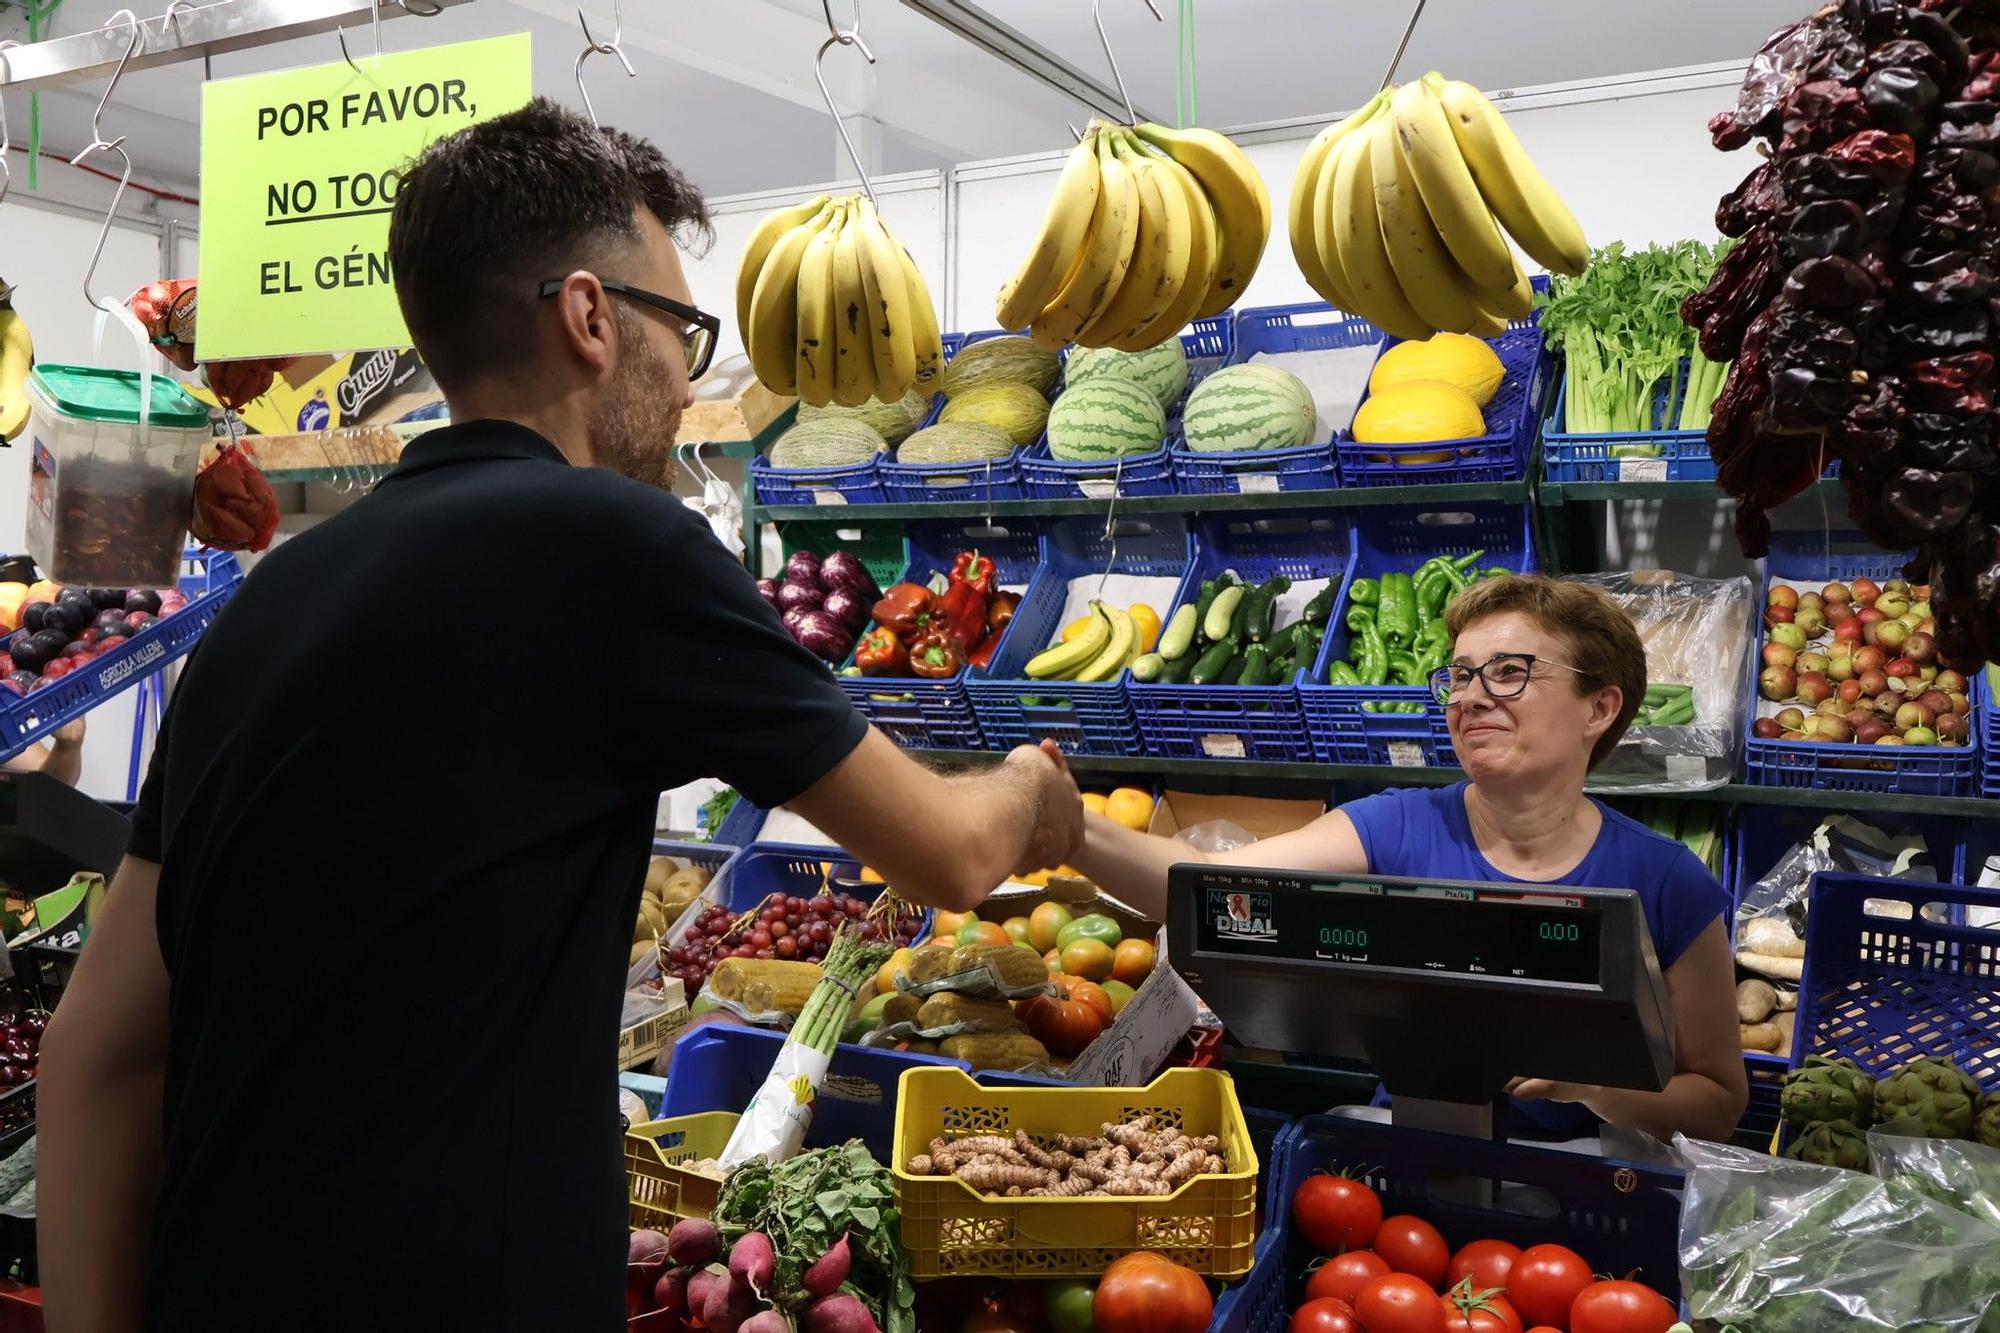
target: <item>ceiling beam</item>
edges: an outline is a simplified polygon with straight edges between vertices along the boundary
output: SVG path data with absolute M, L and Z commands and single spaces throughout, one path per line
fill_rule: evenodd
M 963 0 L 901 0 L 904 5 L 1057 92 L 1075 100 L 1097 114 L 1122 122 L 1127 120 L 1127 107 L 1114 86 L 1089 74 L 983 10 Z M 1156 120 L 1142 108 L 1136 108 L 1137 121 Z

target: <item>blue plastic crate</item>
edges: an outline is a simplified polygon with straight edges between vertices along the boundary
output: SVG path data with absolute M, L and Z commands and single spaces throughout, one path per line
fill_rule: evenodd
M 1977 675 L 1974 696 L 1974 713 L 1980 722 L 1979 731 L 1981 738 L 1981 779 L 1980 794 L 1990 799 L 2000 799 L 2000 701 L 1996 701 L 1989 672 L 1983 669 Z
M 1192 554 L 1185 522 L 1160 516 L 1117 521 L 1115 537 L 1106 539 L 1103 521 L 1093 518 L 1056 520 L 1045 533 L 1043 565 L 1015 615 L 1013 626 L 988 668 L 974 670 L 966 684 L 987 748 L 999 750 L 1052 738 L 1069 753 L 1126 756 L 1142 752 L 1136 721 L 1126 689 L 1127 671 L 1106 682 L 1038 681 L 1025 677 L 1025 664 L 1059 636 L 1070 580 L 1103 572 L 1182 579 Z
M 710 842 L 741 848 L 754 842 L 768 814 L 739 793 L 738 799 L 710 836 Z
M 1207 1333 L 1283 1333 L 1288 1328 L 1290 1315 L 1286 1306 L 1285 1239 L 1281 1233 L 1267 1224 L 1257 1242 L 1250 1274 L 1227 1288 L 1217 1297 Z M 1275 1179 L 1267 1170 L 1267 1179 L 1272 1181 L 1271 1190 L 1275 1193 Z
M 1632 480 L 1715 480 L 1718 471 L 1708 449 L 1705 429 L 1677 429 L 1665 422 L 1670 390 L 1664 382 L 1654 392 L 1650 430 L 1635 432 L 1571 432 L 1566 429 L 1568 374 L 1561 375 L 1557 393 L 1543 430 L 1543 474 L 1550 482 L 1590 482 Z M 1690 363 L 1685 357 L 1679 365 L 1683 383 Z
M 967 1069 L 963 1062 L 842 1043 L 836 1047 L 831 1064 L 813 1106 L 812 1120 L 804 1141 L 805 1148 L 833 1146 L 852 1138 L 861 1139 L 878 1159 L 887 1161 L 893 1153 L 897 1084 L 903 1072 L 912 1067 L 938 1065 Z M 659 1119 L 715 1111 L 741 1111 L 762 1084 L 786 1039 L 784 1033 L 732 1024 L 710 1024 L 684 1033 L 676 1041 L 660 1106 Z
M 1125 497 L 1170 495 L 1176 493 L 1171 458 L 1165 445 L 1146 453 L 1128 454 L 1114 460 L 1072 462 L 1052 458 L 1045 438 L 1022 452 L 1019 463 L 1024 492 L 1028 498 L 1085 498 L 1107 500 L 1114 496 Z
M 1961 746 L 1899 747 L 1745 738 L 1745 780 L 1754 785 L 1950 796 L 1972 794 L 1979 779 L 1981 752 L 1979 719 L 1976 715 L 1967 744 Z M 1764 639 L 1761 616 L 1773 580 L 1785 579 L 1812 583 L 1868 577 L 1879 580 L 1901 577 L 1906 555 L 1876 549 L 1857 533 L 1783 532 L 1772 535 L 1764 580 L 1754 607 L 1760 646 Z M 1756 673 L 1748 683 L 1747 727 L 1760 715 Z
M 727 865 L 725 905 L 734 913 L 751 911 L 773 894 L 808 898 L 828 888 L 871 901 L 880 895 L 883 885 L 859 881 L 860 863 L 842 849 L 771 843 L 756 843 L 741 849 Z M 934 923 L 933 909 L 921 908 L 921 923 L 912 943 L 927 940 Z
M 1920 1055 L 1952 1060 L 1989 1093 L 2000 1092 L 2000 1044 L 1992 1039 L 2000 1024 L 2000 931 L 1963 924 L 1968 908 L 2000 909 L 2000 891 L 1959 885 L 1935 885 L 1829 872 L 1815 877 L 1810 891 L 1805 968 L 1800 988 L 1795 1055 L 1800 1064 L 1806 1055 L 1850 1058 L 1878 1080 Z M 1868 906 L 1869 902 L 1900 904 L 1911 915 L 1899 918 Z M 1947 919 L 1931 920 L 1926 907 Z
M 915 464 L 899 462 L 894 451 L 883 456 L 878 464 L 883 488 L 891 501 L 909 503 L 928 501 L 956 502 L 1024 499 L 1018 464 L 1021 452 L 1018 446 L 1008 457 L 976 465 L 946 463 L 936 464 Z M 970 343 L 1007 335 L 1002 330 L 988 330 L 969 334 L 955 333 L 941 335 L 945 365 Z M 935 395 L 931 410 L 921 425 L 928 427 L 937 421 L 946 401 L 942 393 Z
M 1313 758 L 1297 690 L 1298 671 L 1269 686 L 1165 685 L 1128 680 L 1128 693 L 1147 753 L 1165 758 L 1244 758 L 1275 762 L 1307 762 Z M 1251 585 L 1283 574 L 1298 583 L 1310 580 L 1333 580 L 1337 603 L 1352 564 L 1351 540 L 1345 522 L 1335 517 L 1298 514 L 1270 517 L 1216 515 L 1203 519 L 1197 530 L 1192 561 L 1167 613 L 1198 601 L 1202 581 L 1230 568 Z
M 1338 486 L 1338 468 L 1332 440 L 1284 449 L 1216 453 L 1188 449 L 1176 430 L 1169 446 L 1179 490 L 1191 494 L 1329 490 Z M 1387 335 L 1371 323 L 1318 302 L 1246 310 L 1238 313 L 1230 365 L 1249 361 L 1258 354 L 1378 345 Z M 1336 437 L 1347 423 L 1333 423 Z
M 1449 740 L 1444 711 L 1425 686 L 1338 686 L 1325 683 L 1331 662 L 1352 659 L 1346 618 L 1351 601 L 1348 587 L 1342 587 L 1318 663 L 1297 685 L 1314 757 L 1318 762 L 1407 766 L 1451 766 L 1457 762 Z M 1348 584 L 1359 578 L 1379 579 L 1386 572 L 1412 572 L 1435 555 L 1463 555 L 1484 548 L 1478 567 L 1502 567 L 1525 573 L 1535 568 L 1531 514 L 1527 506 L 1482 502 L 1436 509 L 1416 506 L 1372 507 L 1357 510 L 1352 521 L 1354 558 Z M 1422 712 L 1369 712 L 1365 704 L 1413 703 L 1422 705 Z
M 179 590 L 190 599 L 183 609 L 148 623 L 121 646 L 97 656 L 86 665 L 20 696 L 0 690 L 0 758 L 9 758 L 190 651 L 243 581 L 243 570 L 233 554 L 218 552 L 187 552 Z M 0 648 L 10 646 L 27 632 L 20 630 L 0 641 Z
M 821 468 L 778 468 L 770 464 L 767 455 L 760 454 L 751 461 L 750 467 L 757 503 L 766 506 L 817 506 L 847 504 L 857 505 L 886 502 L 889 497 L 881 482 L 879 457 L 860 464 Z
M 837 677 L 840 687 L 862 713 L 899 745 L 931 749 L 980 749 L 980 731 L 966 692 L 964 672 L 954 677 L 936 680 L 915 676 Z M 1015 519 L 1006 527 L 965 520 L 934 520 L 911 523 L 908 530 L 909 563 L 898 581 L 924 583 L 934 574 L 948 574 L 959 550 L 976 549 L 995 560 L 999 587 L 1026 589 L 1040 565 L 1041 538 L 1029 520 Z

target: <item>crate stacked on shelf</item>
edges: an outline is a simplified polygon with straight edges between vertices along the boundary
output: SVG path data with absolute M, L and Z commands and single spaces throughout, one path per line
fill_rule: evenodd
M 951 676 L 933 679 L 907 671 L 881 675 L 847 675 L 845 665 L 838 684 L 861 712 L 898 744 L 917 748 L 978 749 L 983 741 L 966 688 L 973 669 L 970 664 Z M 994 589 L 1025 593 L 1042 563 L 1042 540 L 1033 522 L 1015 518 L 996 525 L 966 520 L 929 520 L 908 524 L 905 545 L 909 562 L 895 581 L 923 585 L 935 575 L 950 575 L 959 553 L 970 551 L 995 562 Z M 994 661 L 1007 642 L 1005 630 L 990 659 Z
M 1333 489 L 1340 483 L 1331 439 L 1288 448 L 1234 452 L 1209 452 L 1189 449 L 1177 428 L 1171 432 L 1170 453 L 1177 489 L 1186 494 L 1227 494 L 1266 491 L 1315 491 Z M 1327 350 L 1379 345 L 1385 336 L 1375 325 L 1317 302 L 1244 310 L 1236 314 L 1228 365 L 1250 362 L 1258 355 Z M 1331 423 L 1336 434 L 1346 423 Z
M 1255 631 L 1260 642 L 1289 632 L 1287 627 L 1305 624 L 1305 610 L 1324 589 L 1332 589 L 1327 602 L 1337 603 L 1353 562 L 1347 524 L 1333 517 L 1293 515 L 1265 518 L 1217 515 L 1198 523 L 1188 571 L 1165 614 L 1169 625 L 1180 606 L 1200 607 L 1203 583 L 1231 571 L 1247 590 L 1241 597 L 1250 605 L 1256 587 L 1282 575 L 1293 586 L 1272 600 L 1269 624 Z M 1313 758 L 1296 684 L 1302 672 L 1295 669 L 1264 685 L 1142 682 L 1128 675 L 1127 688 L 1146 753 L 1168 758 L 1241 758 L 1302 763 Z M 1199 655 L 1202 636 L 1200 631 L 1185 653 Z M 1330 611 L 1318 621 L 1323 630 Z M 1317 650 L 1305 660 L 1317 662 Z
M 1990 799 L 2000 799 L 2000 699 L 1996 699 L 1996 667 L 1990 665 L 1978 673 L 1974 683 L 1975 716 L 1981 721 L 1979 729 L 1981 750 L 1980 787 L 1977 794 Z
M 1718 471 L 1708 451 L 1706 427 L 1680 428 L 1675 398 L 1664 380 L 1654 390 L 1648 430 L 1629 432 L 1569 430 L 1568 412 L 1570 378 L 1566 373 L 1557 376 L 1558 386 L 1548 414 L 1542 424 L 1543 475 L 1550 482 L 1645 481 L 1714 481 Z M 1685 384 L 1690 362 L 1683 357 L 1677 374 Z
M 1388 573 L 1412 574 L 1436 555 L 1460 558 L 1480 552 L 1473 569 L 1496 567 L 1523 573 L 1535 569 L 1531 518 L 1522 506 L 1481 503 L 1436 508 L 1388 506 L 1359 511 L 1352 520 L 1354 557 L 1348 578 L 1330 619 L 1319 662 L 1297 685 L 1314 758 L 1323 763 L 1393 765 L 1401 768 L 1456 765 L 1442 707 L 1426 685 L 1345 685 L 1330 683 L 1330 667 L 1336 662 L 1358 663 L 1360 636 L 1348 625 L 1355 583 L 1362 578 L 1379 582 Z
M 900 460 L 897 445 L 879 459 L 877 466 L 887 501 L 910 503 L 1015 500 L 1023 497 L 1019 463 L 1024 448 L 1018 446 L 1005 458 L 976 463 L 911 463 Z M 1006 335 L 1002 330 L 987 330 L 968 334 L 952 333 L 941 336 L 946 365 L 964 348 L 975 343 Z M 936 423 L 947 401 L 939 392 L 921 426 L 926 428 Z

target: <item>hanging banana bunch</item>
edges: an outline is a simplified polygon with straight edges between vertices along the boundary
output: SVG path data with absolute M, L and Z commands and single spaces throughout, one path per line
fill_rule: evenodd
M 1502 232 L 1503 227 L 1534 260 L 1555 273 L 1581 274 L 1589 250 L 1576 219 L 1533 164 L 1498 111 L 1474 86 L 1431 73 L 1418 81 L 1385 90 L 1353 115 L 1321 132 L 1308 147 L 1294 178 L 1288 220 L 1294 257 L 1307 280 L 1330 304 L 1368 320 L 1399 339 L 1423 339 L 1438 331 L 1493 336 L 1532 310 L 1533 293 Z
M 775 212 L 760 223 L 747 246 L 737 281 L 737 315 L 753 370 L 766 387 L 817 407 L 835 403 L 855 407 L 873 398 L 889 403 L 933 382 L 943 361 L 938 319 L 926 281 L 906 249 L 894 238 L 865 194 L 834 199 L 824 196 Z
M 27 382 L 34 363 L 33 347 L 27 323 L 11 305 L 12 287 L 0 278 L 0 442 L 13 440 L 26 428 L 30 414 L 30 403 L 27 391 Z
M 1261 178 L 1244 153 L 1224 136 L 1205 129 L 1176 130 L 1147 122 L 1130 127 L 1094 121 L 1068 159 L 1034 246 L 1018 272 L 999 291 L 996 314 L 1001 328 L 1027 332 L 1039 346 L 1056 351 L 1068 343 L 1138 352 L 1155 345 L 1197 319 L 1221 313 L 1242 294 L 1254 274 L 1268 237 L 1271 207 Z

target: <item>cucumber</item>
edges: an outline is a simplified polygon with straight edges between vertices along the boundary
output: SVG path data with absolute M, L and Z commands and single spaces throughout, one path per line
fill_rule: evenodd
M 1237 644 L 1225 637 L 1208 648 L 1196 663 L 1189 677 L 1189 683 L 1200 685 L 1212 683 L 1237 655 Z
M 1212 644 L 1228 639 L 1239 606 L 1247 594 L 1241 585 L 1233 585 L 1220 590 L 1205 616 L 1201 630 Z
M 1176 660 L 1187 654 L 1192 646 L 1199 616 L 1197 606 L 1185 603 L 1173 613 L 1158 645 L 1157 654 L 1168 661 Z
M 1189 652 L 1176 659 L 1165 662 L 1156 683 L 1163 685 L 1177 685 L 1186 684 L 1197 662 L 1196 654 Z
M 1271 634 L 1276 598 L 1292 586 L 1289 578 L 1279 575 L 1261 584 L 1246 600 L 1244 633 L 1250 643 L 1260 643 Z
M 1238 652 L 1219 674 L 1214 683 L 1218 685 L 1233 685 L 1239 683 L 1248 663 L 1248 652 Z
M 1161 654 L 1155 652 L 1144 654 L 1133 660 L 1130 666 L 1134 679 L 1144 683 L 1151 683 L 1159 677 L 1166 661 Z

